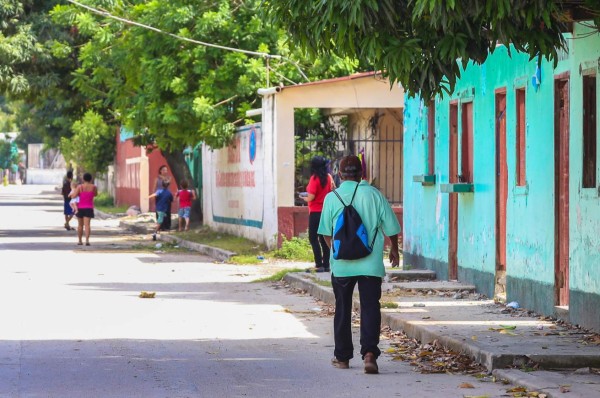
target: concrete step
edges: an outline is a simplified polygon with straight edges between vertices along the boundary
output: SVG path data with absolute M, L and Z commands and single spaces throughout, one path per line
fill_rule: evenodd
M 422 281 L 400 282 L 393 282 L 391 281 L 386 284 L 392 286 L 385 286 L 394 289 L 399 289 L 409 291 L 413 293 L 444 292 L 456 292 L 473 293 L 477 290 L 474 285 L 453 281 Z
M 411 270 L 386 269 L 386 274 L 388 277 L 390 282 L 411 281 L 427 281 L 436 279 L 436 274 L 434 271 L 417 269 Z

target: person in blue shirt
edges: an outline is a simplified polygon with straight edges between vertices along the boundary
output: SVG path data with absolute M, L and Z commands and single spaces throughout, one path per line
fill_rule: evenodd
M 377 359 L 381 353 L 378 347 L 381 327 L 381 319 L 380 300 L 382 292 L 382 281 L 385 276 L 385 270 L 383 261 L 384 235 L 388 236 L 391 244 L 389 259 L 393 267 L 399 266 L 398 235 L 401 229 L 398 220 L 385 196 L 366 181 L 362 180 L 362 164 L 358 156 L 350 155 L 341 159 L 338 172 L 342 182 L 336 191 L 347 205 L 350 201 L 359 214 L 368 233 L 369 239 L 374 239 L 372 252 L 365 257 L 354 260 L 336 260 L 332 254 L 330 259 L 331 269 L 331 278 L 336 304 L 334 320 L 334 355 L 332 366 L 343 369 L 349 368 L 349 361 L 354 355 L 351 325 L 354 287 L 358 284 L 360 300 L 360 352 L 364 361 L 364 372 L 370 374 L 378 373 Z M 332 191 L 325 198 L 318 230 L 319 235 L 323 235 L 330 248 L 334 228 L 338 218 L 344 209 L 344 205 Z
M 173 200 L 173 195 L 168 189 L 170 182 L 168 179 L 162 179 L 162 188 L 157 190 L 154 194 L 150 195 L 149 198 L 155 198 L 156 204 L 157 222 L 155 225 L 155 229 L 152 238 L 155 242 L 157 233 L 160 231 L 161 227 L 165 218 L 170 212 L 171 208 L 171 204 Z

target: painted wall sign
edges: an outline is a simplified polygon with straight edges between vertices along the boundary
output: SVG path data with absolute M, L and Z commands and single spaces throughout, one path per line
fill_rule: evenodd
M 229 147 L 213 151 L 211 160 L 212 172 L 211 186 L 212 221 L 219 223 L 230 224 L 258 228 L 262 228 L 264 220 L 264 163 L 263 136 L 259 125 L 251 125 L 239 129 Z

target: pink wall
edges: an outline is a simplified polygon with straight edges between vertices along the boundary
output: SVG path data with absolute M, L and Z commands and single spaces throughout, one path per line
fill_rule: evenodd
M 147 154 L 149 171 L 146 176 L 140 175 L 140 159 L 147 149 L 134 146 L 131 138 L 121 142 L 120 133 L 120 129 L 117 129 L 116 140 L 115 173 L 116 184 L 115 195 L 115 204 L 118 206 L 126 205 L 127 206 L 141 206 L 140 200 L 140 196 L 146 196 L 154 191 L 159 166 L 168 164 L 158 148 Z M 140 182 L 143 178 L 147 180 L 149 188 L 151 192 L 140 192 Z M 170 187 L 171 192 L 175 195 L 176 189 L 176 185 L 174 181 Z M 155 207 L 153 199 L 150 203 L 150 211 L 154 211 Z
M 116 188 L 115 191 L 115 205 L 120 206 L 125 205 L 129 206 L 133 205 L 140 206 L 140 175 L 139 163 L 127 163 L 127 159 L 139 158 L 141 155 L 141 148 L 134 146 L 132 140 L 128 140 L 121 142 L 120 137 L 120 131 L 117 127 L 116 142 L 115 171 Z

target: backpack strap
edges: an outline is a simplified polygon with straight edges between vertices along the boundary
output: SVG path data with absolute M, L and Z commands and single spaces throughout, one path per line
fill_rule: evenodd
M 357 186 L 356 186 L 351 199 L 350 204 L 351 205 L 355 196 L 356 193 L 359 185 L 361 183 L 357 183 Z
M 338 195 L 337 190 L 333 190 L 332 192 L 334 193 L 343 205 L 345 208 L 346 206 L 346 205 L 339 194 Z
M 356 185 L 358 186 L 356 186 L 352 196 L 351 199 L 350 203 L 347 206 L 345 203 L 342 199 L 341 196 L 337 193 L 337 189 L 332 191 L 338 198 L 344 206 L 345 207 L 351 205 L 355 196 L 356 192 L 358 188 L 359 184 Z

